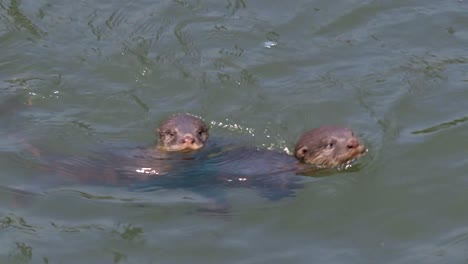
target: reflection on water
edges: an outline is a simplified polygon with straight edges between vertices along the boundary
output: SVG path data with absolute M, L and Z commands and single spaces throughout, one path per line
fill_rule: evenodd
M 263 263 L 270 262 L 309 263 L 311 258 L 320 263 L 466 263 L 466 170 L 468 166 L 464 144 L 468 96 L 466 86 L 467 6 L 464 1 L 321 1 L 215 1 L 211 0 L 151 1 L 29 1 L 7 0 L 0 2 L 0 159 L 1 263 L 149 263 L 157 261 L 165 263 Z M 212 144 L 190 159 L 163 160 L 171 172 L 158 179 L 127 177 L 137 169 L 154 167 L 150 160 L 140 159 L 141 164 L 126 163 L 114 157 L 115 151 L 154 141 L 154 127 L 162 118 L 176 112 L 191 112 L 211 121 Z M 309 177 L 298 176 L 289 150 L 302 132 L 324 124 L 351 126 L 370 148 L 370 154 L 346 171 L 320 171 Z M 132 161 L 132 153 L 118 153 Z M 112 151 L 100 153 L 101 147 Z
M 449 122 L 444 123 L 436 125 L 435 126 L 420 130 L 414 131 L 413 130 L 412 134 L 422 134 L 435 132 L 442 129 L 447 129 L 453 126 L 455 126 L 459 124 L 459 123 L 463 123 L 467 121 L 468 121 L 468 117 L 462 117 Z

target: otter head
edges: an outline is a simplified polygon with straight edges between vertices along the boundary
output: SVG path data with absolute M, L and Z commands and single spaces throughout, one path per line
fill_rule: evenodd
M 347 164 L 353 160 L 363 155 L 367 150 L 364 145 L 360 143 L 359 139 L 355 136 L 352 130 L 348 128 L 335 126 L 323 126 L 304 133 L 299 139 L 295 147 L 295 157 L 300 161 L 309 164 L 315 165 L 319 167 L 329 168 L 338 166 L 343 164 Z
M 162 122 L 157 130 L 157 134 L 159 135 L 158 147 L 166 151 L 190 151 L 197 150 L 203 147 L 208 137 L 208 126 L 198 117 L 188 114 L 176 114 Z

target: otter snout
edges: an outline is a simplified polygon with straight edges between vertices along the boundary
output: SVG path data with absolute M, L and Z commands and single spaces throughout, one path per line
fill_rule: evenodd
M 184 135 L 181 141 L 182 144 L 188 144 L 190 145 L 195 143 L 195 139 L 192 135 L 188 134 Z
M 355 137 L 353 137 L 349 139 L 346 146 L 347 146 L 348 149 L 353 149 L 357 148 L 360 144 L 359 140 Z

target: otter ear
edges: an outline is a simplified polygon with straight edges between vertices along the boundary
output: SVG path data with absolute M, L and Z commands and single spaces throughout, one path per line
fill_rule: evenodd
M 296 158 L 301 159 L 303 159 L 306 155 L 308 151 L 308 147 L 306 146 L 302 146 L 296 151 L 295 155 L 296 153 Z
M 163 129 L 159 128 L 158 127 L 155 131 L 156 134 L 159 138 L 163 138 L 165 131 Z

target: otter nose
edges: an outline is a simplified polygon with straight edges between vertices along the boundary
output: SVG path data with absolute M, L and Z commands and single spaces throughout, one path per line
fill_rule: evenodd
M 347 148 L 352 149 L 358 147 L 359 145 L 360 144 L 358 139 L 354 137 L 350 139 L 347 143 Z
M 195 143 L 195 139 L 190 135 L 185 135 L 182 140 L 182 143 L 185 144 L 193 144 Z

